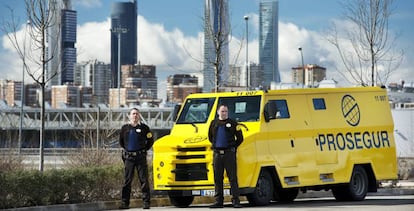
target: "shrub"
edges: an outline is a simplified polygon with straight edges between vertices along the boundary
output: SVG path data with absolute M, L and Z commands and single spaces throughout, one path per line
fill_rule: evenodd
M 65 169 L 54 169 L 41 172 L 33 170 L 5 172 L 0 172 L 0 208 L 7 208 L 31 206 L 36 206 L 53 204 L 72 203 L 80 203 L 109 200 L 113 200 L 115 198 L 119 198 L 119 189 L 123 179 L 123 167 L 120 165 L 112 165 L 110 166 L 83 168 Z
M 17 152 L 13 152 L 13 151 L 11 152 L 6 152 L 8 153 L 2 152 L 0 155 L 0 172 L 7 172 L 11 171 L 22 170 L 24 167 L 22 160 L 23 161 L 22 157 L 17 155 Z

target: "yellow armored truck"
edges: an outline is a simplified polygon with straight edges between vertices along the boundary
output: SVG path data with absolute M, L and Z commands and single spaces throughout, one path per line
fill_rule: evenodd
M 393 131 L 394 127 L 386 90 L 378 87 L 354 87 L 350 88 L 320 88 L 212 93 L 190 94 L 178 111 L 175 123 L 169 135 L 162 137 L 153 144 L 153 187 L 155 192 L 168 195 L 172 204 L 178 207 L 188 207 L 193 201 L 195 196 L 214 196 L 213 163 L 211 145 L 207 137 L 209 124 L 217 115 L 217 106 L 223 103 L 228 105 L 230 118 L 237 120 L 242 128 L 244 140 L 237 150 L 238 179 L 241 195 L 245 196 L 251 205 L 264 206 L 272 201 L 289 202 L 295 199 L 299 191 L 316 190 L 331 190 L 335 199 L 353 201 L 363 200 L 368 192 L 376 192 L 380 180 L 388 180 L 397 179 L 397 170 L 396 151 Z M 229 194 L 229 182 L 225 178 L 225 193 Z

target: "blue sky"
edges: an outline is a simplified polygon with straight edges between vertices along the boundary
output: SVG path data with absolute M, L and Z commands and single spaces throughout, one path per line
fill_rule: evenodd
M 138 0 L 138 57 L 142 64 L 156 64 L 159 80 L 159 89 L 163 89 L 164 84 L 167 76 L 176 73 L 188 73 L 200 75 L 202 65 L 190 57 L 202 58 L 202 20 L 204 0 Z M 316 64 L 326 67 L 328 77 L 341 81 L 341 76 L 337 74 L 340 63 L 332 47 L 325 40 L 326 32 L 333 21 L 341 23 L 344 11 L 339 0 L 279 0 L 279 67 L 283 81 L 291 82 L 290 68 L 300 64 L 300 54 L 297 49 L 300 45 L 303 49 L 304 62 L 308 64 Z M 118 1 L 108 0 L 73 0 L 72 4 L 78 15 L 78 34 L 76 46 L 78 50 L 78 62 L 96 59 L 109 63 L 110 57 L 109 50 L 110 46 L 109 35 L 111 4 Z M 414 39 L 412 35 L 414 31 L 414 1 L 406 0 L 395 0 L 393 7 L 393 14 L 390 19 L 390 32 L 398 37 L 394 45 L 398 48 L 404 50 L 405 58 L 399 69 L 389 81 L 397 81 L 403 78 L 407 81 L 414 81 Z M 229 0 L 230 14 L 232 31 L 231 56 L 233 62 L 239 64 L 246 60 L 242 52 L 239 57 L 235 56 L 240 49 L 240 42 L 244 36 L 245 26 L 244 16 L 249 14 L 249 61 L 258 62 L 258 13 L 260 0 Z M 21 76 L 21 64 L 3 33 L 0 31 L 0 75 L 8 79 L 18 80 Z M 15 9 L 15 15 L 24 23 L 24 0 L 0 0 L 0 21 L 10 21 L 10 13 L 8 7 Z

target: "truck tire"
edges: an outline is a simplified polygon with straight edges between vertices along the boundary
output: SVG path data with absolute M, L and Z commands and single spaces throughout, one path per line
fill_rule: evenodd
M 254 206 L 264 206 L 269 204 L 272 198 L 273 194 L 273 183 L 272 178 L 270 174 L 267 170 L 262 170 L 260 174 L 257 182 L 256 187 L 253 193 L 249 193 L 246 197 L 250 204 Z
M 299 189 L 297 188 L 291 188 L 287 189 L 281 188 L 277 188 L 275 191 L 275 197 L 274 197 L 276 201 L 283 203 L 287 203 L 291 202 L 295 200 L 299 192 Z
M 189 206 L 193 201 L 194 200 L 194 196 L 172 196 L 170 195 L 169 197 L 171 204 L 175 206 L 176 207 L 181 208 L 185 208 Z
M 332 188 L 332 192 L 337 201 L 361 201 L 365 199 L 368 189 L 368 179 L 367 174 L 364 168 L 360 166 L 355 166 L 355 167 L 352 174 L 351 179 L 349 184 L 342 185 Z

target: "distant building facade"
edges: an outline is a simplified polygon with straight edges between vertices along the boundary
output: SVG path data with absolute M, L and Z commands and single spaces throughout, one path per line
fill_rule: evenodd
M 6 102 L 8 106 L 13 107 L 18 105 L 15 104 L 20 104 L 21 106 L 22 88 L 22 82 L 20 81 L 6 80 L 0 80 L 0 99 L 4 100 Z
M 246 72 L 244 71 L 243 71 L 241 66 L 235 65 L 229 65 L 229 73 L 228 86 L 232 86 L 234 87 L 239 86 L 243 86 L 243 84 L 242 84 L 245 77 L 242 77 L 242 75 Z
M 137 64 L 133 65 L 123 65 L 121 71 L 122 71 L 121 78 L 121 88 L 111 88 L 109 91 L 109 101 L 110 107 L 126 107 L 136 105 L 150 104 L 152 106 L 158 106 L 161 101 L 157 95 L 158 90 L 157 85 L 156 66 L 152 65 L 146 65 Z
M 25 92 L 24 105 L 32 107 L 40 107 L 40 104 L 38 92 L 40 89 L 40 85 L 33 83 L 31 84 L 26 84 L 25 87 Z
M 264 83 L 264 78 L 263 65 L 261 64 L 253 63 L 249 63 L 249 75 L 250 81 L 249 86 L 248 84 L 249 89 L 255 89 L 259 87 L 262 87 Z M 229 83 L 228 87 L 244 87 L 244 89 L 246 89 L 245 78 L 244 73 L 245 75 L 245 69 L 244 71 L 245 66 L 230 65 L 229 71 L 230 73 L 229 79 Z
M 249 87 L 253 89 L 262 88 L 264 87 L 266 83 L 265 81 L 264 70 L 264 66 L 263 64 L 251 63 L 249 65 L 250 72 L 249 70 L 250 75 L 249 73 L 250 82 Z
M 278 0 L 263 0 L 260 2 L 259 17 L 259 64 L 263 65 L 263 72 L 264 86 L 269 87 L 272 81 L 277 83 L 281 82 L 280 73 L 278 67 Z
M 75 73 L 75 79 L 74 84 L 86 87 L 91 87 L 92 89 L 91 103 L 95 105 L 102 104 L 108 104 L 109 90 L 111 86 L 111 74 L 112 76 L 110 64 L 106 64 L 102 62 L 96 60 L 92 60 L 77 65 Z
M 90 104 L 91 98 L 91 92 L 92 88 L 90 87 L 86 87 L 71 85 L 59 85 L 57 86 L 52 86 L 51 95 L 51 107 L 54 108 L 80 107 L 85 107 L 84 104 Z
M 294 67 L 292 69 L 292 80 L 294 83 L 298 83 L 302 84 L 303 82 L 303 72 L 306 72 L 305 73 L 305 82 L 304 86 L 307 87 L 314 87 L 318 85 L 318 83 L 326 78 L 326 68 L 319 66 L 315 64 L 307 64 L 309 65 L 305 65 L 304 71 L 302 66 Z
M 198 77 L 189 75 L 190 74 L 174 74 L 176 75 L 172 75 L 168 76 L 167 81 L 167 97 L 166 101 L 172 103 L 183 103 L 185 98 L 190 94 L 195 93 L 199 93 L 203 90 L 198 85 Z
M 138 1 L 134 0 L 129 2 L 116 2 L 112 4 L 111 19 L 111 65 L 112 79 L 111 88 L 118 88 L 118 70 L 119 66 L 118 57 L 118 49 L 120 49 L 120 65 L 132 65 L 137 64 L 137 2 Z M 118 41 L 120 41 L 120 47 L 118 47 Z

